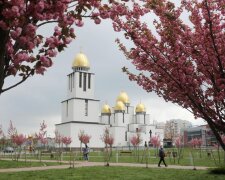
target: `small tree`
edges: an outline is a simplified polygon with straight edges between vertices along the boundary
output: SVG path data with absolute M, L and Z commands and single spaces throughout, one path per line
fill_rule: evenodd
M 16 160 L 17 158 L 17 162 L 20 157 L 22 149 L 22 144 L 24 144 L 25 143 L 27 139 L 25 135 L 21 134 L 15 134 L 12 138 L 12 142 L 16 145 L 19 153 L 18 154 Z
M 38 135 L 36 132 L 35 136 L 39 142 L 40 142 L 42 147 L 41 147 L 39 147 L 39 157 L 41 162 L 41 157 L 42 155 L 41 150 L 43 146 L 43 148 L 46 148 L 46 146 L 48 142 L 48 140 L 46 136 L 47 135 L 47 131 L 46 128 L 47 130 L 47 125 L 44 120 L 43 121 L 40 125 L 40 129 Z
M 181 157 L 182 151 L 182 144 L 183 144 L 182 140 L 183 140 L 182 136 L 178 136 L 175 140 L 175 145 L 178 151 L 178 165 Z
M 1 124 L 0 127 L 0 143 L 1 147 L 0 145 L 1 149 L 4 149 L 6 141 L 6 138 L 3 131 L 2 126 Z
M 105 159 L 104 157 L 106 164 L 106 166 L 110 166 L 109 165 L 110 158 L 112 154 L 112 146 L 114 142 L 114 138 L 113 137 L 110 133 L 108 128 L 105 128 L 103 136 L 101 138 L 105 145 Z
M 62 152 L 61 151 L 62 141 L 62 137 L 60 133 L 56 130 L 55 132 L 55 136 L 54 141 L 55 139 L 55 144 L 59 145 L 58 146 L 58 159 L 61 163 L 61 156 Z
M 130 143 L 134 146 L 135 154 L 137 158 L 137 159 L 139 163 L 139 145 L 141 144 L 142 140 L 141 135 L 139 131 L 140 130 L 138 130 L 135 135 L 133 135 L 130 139 Z
M 152 136 L 150 140 L 150 143 L 154 145 L 153 146 L 155 149 L 155 156 L 157 156 L 158 149 L 160 145 L 160 140 L 159 136 Z
M 80 141 L 80 156 L 82 153 L 82 143 L 87 144 L 88 144 L 91 138 L 92 137 L 87 134 L 84 134 L 86 133 L 82 130 L 80 130 L 80 134 L 79 132 L 78 137 Z
M 8 135 L 10 142 L 9 142 L 11 146 L 15 148 L 15 144 L 13 142 L 13 138 L 17 133 L 17 131 L 16 126 L 15 128 L 11 120 L 10 121 L 8 131 Z M 12 159 L 13 161 L 13 157 L 12 155 Z M 16 151 L 15 152 L 16 154 Z
M 65 144 L 65 145 L 67 149 L 69 144 L 70 145 L 72 141 L 71 137 L 67 136 L 69 137 L 64 136 L 66 137 L 62 137 L 62 143 Z

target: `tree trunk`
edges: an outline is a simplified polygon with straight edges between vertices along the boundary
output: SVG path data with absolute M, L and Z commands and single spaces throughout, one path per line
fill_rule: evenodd
M 207 122 L 210 128 L 213 132 L 213 133 L 221 146 L 225 152 L 225 144 L 224 144 L 220 135 L 219 132 L 218 132 L 216 127 L 215 126 L 215 125 L 210 118 L 206 117 L 208 118 L 205 118 L 205 119 Z
M 0 95 L 1 95 L 4 83 L 5 75 L 5 64 L 6 66 L 5 58 L 5 54 L 6 46 L 5 46 L 7 41 L 8 33 L 9 32 L 2 30 L 0 27 L 0 42 L 1 46 L 0 51 Z

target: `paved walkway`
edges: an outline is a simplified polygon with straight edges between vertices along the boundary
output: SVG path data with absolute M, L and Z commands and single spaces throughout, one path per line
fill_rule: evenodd
M 58 165 L 54 166 L 50 166 L 34 167 L 15 168 L 4 169 L 0 169 L 0 173 L 3 172 L 11 172 L 30 171 L 37 171 L 41 170 L 58 169 L 66 169 L 70 167 L 69 163 L 68 165 L 68 161 L 62 161 L 62 163 L 67 163 L 67 164 Z M 104 166 L 104 162 L 89 162 L 79 161 L 75 161 L 74 168 L 83 167 L 100 166 Z M 194 168 L 193 166 L 187 166 L 169 165 L 168 167 L 164 167 L 164 166 L 159 167 L 155 164 L 148 164 L 147 167 L 150 168 L 159 168 L 178 169 L 190 169 L 190 170 Z M 128 163 L 110 163 L 110 166 L 118 166 L 135 167 L 146 167 L 146 164 Z M 206 170 L 210 167 L 204 167 L 196 166 L 198 167 L 194 167 L 198 170 Z M 50 160 L 42 160 L 42 162 L 56 162 L 58 161 Z M 35 161 L 37 160 L 33 160 L 31 161 Z M 1 160 L 3 160 L 2 158 Z

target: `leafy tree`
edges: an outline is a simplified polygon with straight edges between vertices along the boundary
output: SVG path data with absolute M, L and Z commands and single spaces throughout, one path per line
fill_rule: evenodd
M 125 38 L 133 41 L 133 46 L 128 48 L 119 40 L 117 40 L 120 48 L 140 73 L 141 74 L 137 74 L 124 67 L 123 70 L 128 76 L 130 80 L 135 81 L 140 86 L 148 92 L 156 92 L 158 96 L 162 97 L 167 101 L 177 104 L 191 112 L 197 118 L 201 118 L 206 121 L 224 150 L 225 150 L 225 145 L 222 140 L 220 134 L 225 134 L 225 42 L 225 9 L 225 1 L 217 0 L 182 0 L 180 5 L 176 5 L 168 0 L 143 0 L 144 6 L 141 7 L 136 4 L 133 10 L 133 15 L 115 19 L 113 23 L 115 31 L 124 31 Z M 150 27 L 151 21 L 147 21 L 149 15 L 145 18 L 141 18 L 143 12 L 148 15 L 154 14 L 156 18 L 153 22 L 153 26 Z M 188 15 L 190 20 L 186 23 L 182 21 L 183 14 Z

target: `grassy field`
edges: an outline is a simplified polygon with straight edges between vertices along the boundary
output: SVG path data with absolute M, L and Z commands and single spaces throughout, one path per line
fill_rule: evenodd
M 218 165 L 220 160 L 220 164 L 225 164 L 224 153 L 222 150 L 219 155 L 217 151 L 209 151 L 196 149 L 184 148 L 181 154 L 180 160 L 177 156 L 175 159 L 171 156 L 167 156 L 165 159 L 167 164 L 170 165 L 178 165 L 193 166 L 193 165 L 197 166 L 201 166 L 214 167 Z M 145 156 L 145 154 L 143 150 L 139 150 L 139 159 L 133 150 L 131 155 L 120 155 L 119 151 L 113 151 L 112 156 L 110 160 L 110 162 L 118 162 L 139 163 L 145 163 L 146 161 L 146 157 L 148 157 L 148 162 L 151 164 L 157 164 L 159 160 L 157 156 L 157 150 L 151 148 Z M 89 161 L 98 162 L 103 162 L 104 160 L 104 156 L 103 152 L 99 151 L 100 152 L 91 152 L 89 155 Z M 53 158 L 50 158 L 50 154 L 48 153 L 49 154 L 44 154 L 41 159 L 46 160 L 59 160 L 57 153 L 55 153 Z M 66 161 L 70 159 L 70 153 L 69 152 L 63 154 L 62 160 L 66 160 Z M 74 155 L 75 160 L 82 160 L 82 155 L 80 158 L 80 152 L 75 152 Z M 165 149 L 166 152 L 173 152 L 173 151 L 177 152 L 178 151 L 174 148 L 175 149 Z M 38 159 L 36 155 L 35 156 L 31 156 L 27 155 L 28 160 L 29 159 Z M 2 156 L 5 157 L 10 157 L 10 155 L 6 156 Z M 191 151 L 192 153 L 192 157 L 194 158 L 191 158 Z M 210 153 L 210 156 L 208 156 L 208 153 Z M 178 159 L 179 159 L 179 163 L 178 164 Z
M 39 180 L 46 180 L 44 179 L 53 180 L 65 180 L 63 179 L 69 180 L 88 179 L 94 180 L 109 179 L 111 180 L 115 179 L 132 180 L 130 179 L 140 180 L 147 179 L 145 180 L 158 179 L 163 179 L 163 180 L 167 179 L 172 180 L 176 179 L 189 180 L 203 180 L 201 179 L 208 180 L 214 179 L 219 180 L 224 180 L 225 176 L 223 175 L 215 175 L 211 174 L 207 171 L 199 170 L 196 171 L 192 170 L 185 170 L 163 169 L 138 168 L 136 167 L 84 167 L 82 168 L 69 169 L 57 170 L 35 171 L 27 172 L 5 173 L 0 174 L 1 179 L 14 180 L 22 180 L 26 179 Z
M 45 166 L 61 165 L 59 163 L 55 162 L 26 162 L 16 161 L 12 161 L 0 160 L 0 169 L 10 168 L 14 168 L 29 167 Z M 0 178 L 1 180 L 1 176 Z

